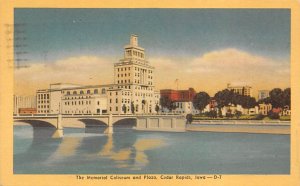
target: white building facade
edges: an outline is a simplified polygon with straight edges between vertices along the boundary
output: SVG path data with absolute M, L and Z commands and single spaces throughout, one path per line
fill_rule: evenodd
M 145 58 L 145 50 L 138 46 L 138 35 L 131 35 L 130 40 L 130 44 L 124 47 L 124 58 L 119 61 L 120 62 L 114 64 L 114 80 L 115 86 L 111 87 L 108 91 L 109 93 L 108 97 L 109 101 L 109 113 L 117 114 L 130 112 L 134 110 L 134 113 L 155 113 L 155 109 L 156 105 L 159 105 L 159 92 L 155 91 L 154 80 L 154 69 Z
M 36 108 L 36 96 L 22 96 L 14 95 L 14 114 L 18 114 L 19 113 L 19 109 L 22 108 Z
M 70 84 L 65 84 L 59 83 L 50 85 L 50 89 L 42 90 L 37 90 L 37 114 L 56 114 L 60 113 L 65 114 L 102 114 L 107 113 L 116 114 L 135 113 L 139 114 L 146 113 L 155 113 L 155 109 L 156 105 L 159 105 L 160 93 L 155 91 L 154 82 L 154 69 L 145 58 L 145 50 L 138 46 L 138 35 L 131 35 L 130 40 L 130 44 L 124 47 L 124 58 L 117 63 L 114 64 L 114 84 L 104 85 L 85 86 Z
M 233 90 L 233 92 L 241 95 L 248 96 L 252 97 L 253 96 L 252 91 L 252 87 L 250 86 L 236 83 L 234 84 L 229 83 L 228 85 L 227 83 L 227 89 L 229 90 Z
M 186 101 L 188 102 L 176 102 L 174 103 L 176 107 L 177 108 L 172 111 L 172 112 L 178 114 L 183 114 L 185 115 L 190 114 L 194 114 L 192 115 L 198 114 L 200 113 L 198 109 L 195 109 L 192 102 L 190 101 Z
M 258 100 L 261 100 L 269 97 L 269 92 L 271 91 L 267 90 L 259 90 L 258 93 Z

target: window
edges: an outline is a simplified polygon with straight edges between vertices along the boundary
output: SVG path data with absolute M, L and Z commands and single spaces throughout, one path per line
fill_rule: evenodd
M 76 95 L 77 93 L 77 91 L 73 91 L 73 94 Z
M 87 94 L 90 94 L 90 90 L 87 90 Z
M 116 107 L 116 111 L 118 111 L 118 107 Z
M 95 89 L 94 92 L 94 94 L 98 94 L 98 89 Z
M 101 91 L 102 94 L 105 94 L 106 92 L 105 88 L 104 87 Z
M 70 95 L 70 91 L 67 91 L 67 95 Z
M 118 99 L 116 97 L 116 103 L 118 103 Z
M 100 105 L 100 101 L 98 101 L 97 104 Z
M 81 89 L 80 94 L 84 94 L 84 93 Z

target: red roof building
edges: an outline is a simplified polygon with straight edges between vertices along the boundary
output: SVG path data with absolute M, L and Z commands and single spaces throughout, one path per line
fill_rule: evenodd
M 160 90 L 160 96 L 163 97 L 167 96 L 171 101 L 178 102 L 188 102 L 193 100 L 193 99 L 196 94 L 196 91 L 192 88 L 187 89 L 189 90 L 178 90 L 166 89 Z

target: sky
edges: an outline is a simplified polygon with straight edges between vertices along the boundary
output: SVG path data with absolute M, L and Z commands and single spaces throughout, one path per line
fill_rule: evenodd
M 146 49 L 146 58 L 155 68 L 155 83 L 157 89 L 177 89 L 175 80 L 179 78 L 178 85 L 180 89 L 192 87 L 198 91 L 206 91 L 212 96 L 219 90 L 226 88 L 227 83 L 243 83 L 252 86 L 255 92 L 260 89 L 285 88 L 290 87 L 290 9 L 284 9 L 15 9 L 15 23 L 24 25 L 15 28 L 15 38 L 25 38 L 25 40 L 14 40 L 18 44 L 23 44 L 23 47 L 15 48 L 15 58 L 27 60 L 18 62 L 22 65 L 28 65 L 28 68 L 15 68 L 15 93 L 19 95 L 27 95 L 34 94 L 37 89 L 48 88 L 50 83 L 70 83 L 91 85 L 96 84 L 106 84 L 113 83 L 113 64 L 123 57 L 123 46 L 129 43 L 130 34 L 137 34 L 139 38 L 139 45 Z

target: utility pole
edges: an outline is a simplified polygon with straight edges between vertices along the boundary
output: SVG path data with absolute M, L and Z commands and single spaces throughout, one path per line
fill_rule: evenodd
M 177 91 L 178 89 L 179 79 L 176 79 L 175 82 L 177 87 Z

